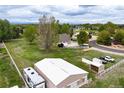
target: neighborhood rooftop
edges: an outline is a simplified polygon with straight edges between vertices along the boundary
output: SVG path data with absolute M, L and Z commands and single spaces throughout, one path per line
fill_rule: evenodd
M 64 80 L 71 75 L 80 74 L 87 74 L 88 72 L 79 68 L 75 66 L 60 58 L 46 58 L 36 63 L 35 66 L 43 72 L 55 85 L 57 85 L 63 81 Z

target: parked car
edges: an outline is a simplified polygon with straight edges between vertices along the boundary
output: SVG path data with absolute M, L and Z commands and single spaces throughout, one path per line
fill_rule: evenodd
M 105 56 L 105 60 L 110 62 L 114 62 L 115 60 L 115 59 L 109 56 Z
M 102 57 L 98 57 L 100 58 L 98 59 L 105 60 L 105 57 L 101 56 Z
M 64 44 L 63 43 L 59 43 L 58 46 L 59 48 L 63 48 L 64 46 Z
M 102 64 L 107 64 L 109 62 L 107 61 L 106 61 L 104 57 L 99 57 L 99 58 L 102 62 Z
M 107 64 L 108 62 L 106 60 L 102 60 L 102 64 Z

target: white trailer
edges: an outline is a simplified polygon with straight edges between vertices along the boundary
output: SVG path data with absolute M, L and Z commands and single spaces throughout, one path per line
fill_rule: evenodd
M 24 77 L 26 81 L 30 88 L 45 88 L 45 80 L 35 71 L 32 67 L 28 67 L 23 70 Z

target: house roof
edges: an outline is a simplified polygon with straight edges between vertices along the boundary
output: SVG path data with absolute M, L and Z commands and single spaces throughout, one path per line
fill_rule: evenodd
M 56 85 L 57 85 L 63 81 L 64 80 L 71 75 L 80 74 L 87 74 L 88 72 L 77 67 L 73 65 L 62 59 L 58 58 L 46 58 L 36 63 L 35 66 L 45 74 L 49 80 L 50 80 Z
M 68 34 L 64 33 L 62 34 L 60 34 L 59 37 L 59 42 L 70 42 L 71 40 L 70 36 Z
M 32 67 L 27 67 L 29 68 L 25 68 L 24 71 L 28 76 L 28 78 L 29 76 L 31 80 L 34 85 L 38 84 L 45 81 Z

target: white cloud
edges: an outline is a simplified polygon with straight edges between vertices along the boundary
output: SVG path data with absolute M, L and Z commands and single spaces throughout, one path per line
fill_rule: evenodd
M 11 17 L 30 17 L 36 15 L 34 13 L 29 10 L 26 10 L 22 8 L 20 9 L 14 9 L 7 11 L 7 15 Z
M 0 18 L 5 18 L 12 22 L 17 23 L 27 23 L 38 22 L 38 18 L 42 15 L 45 14 L 49 14 L 55 16 L 56 19 L 60 20 L 60 22 L 65 23 L 76 23 L 104 23 L 108 21 L 111 21 L 117 23 L 124 23 L 123 18 L 124 20 L 124 7 L 122 6 L 85 6 L 87 5 L 83 6 L 52 6 L 37 6 L 39 5 L 33 6 L 20 6 L 16 5 L 18 6 L 0 6 Z

